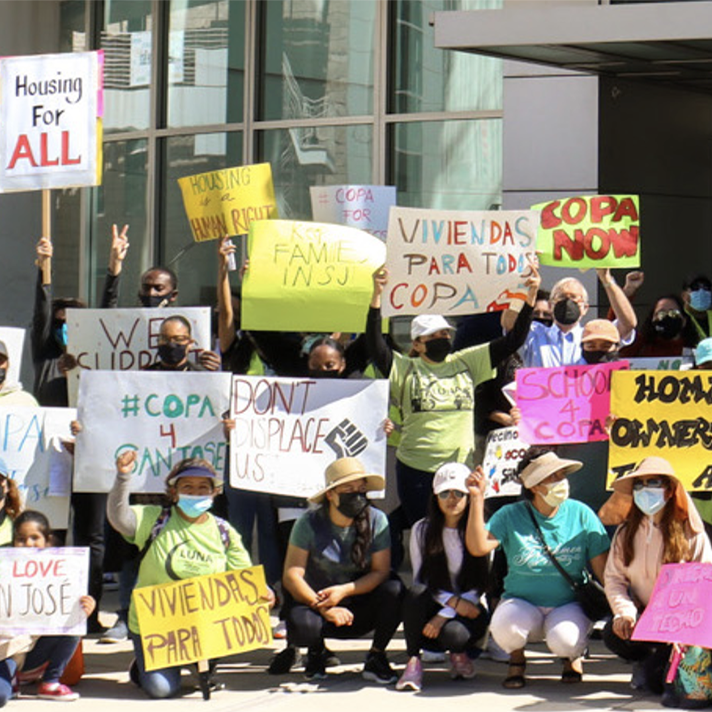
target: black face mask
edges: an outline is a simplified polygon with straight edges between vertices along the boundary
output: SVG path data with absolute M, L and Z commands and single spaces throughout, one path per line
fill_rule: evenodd
M 533 321 L 541 323 L 547 327 L 552 325 L 553 323 L 553 318 L 551 317 L 533 317 Z
M 329 370 L 309 369 L 309 377 L 319 379 L 332 378 L 330 379 L 339 378 L 342 376 L 342 372 L 335 369 Z
M 619 354 L 618 350 L 610 351 L 590 351 L 582 350 L 583 357 L 587 364 L 592 364 L 609 363 L 617 361 L 619 358 Z
M 576 323 L 581 317 L 581 309 L 578 303 L 571 299 L 567 298 L 556 303 L 553 310 L 554 319 L 559 323 L 563 325 L 570 325 Z
M 0 368 L 0 385 L 1 385 L 5 382 L 7 374 L 7 369 L 5 368 Z
M 674 338 L 679 335 L 683 327 L 683 321 L 682 317 L 674 317 L 666 316 L 663 318 L 652 323 L 657 336 L 665 340 L 669 340 Z
M 160 360 L 164 363 L 170 366 L 178 365 L 186 356 L 188 346 L 185 344 L 165 343 L 167 344 L 159 344 L 157 349 Z
M 348 493 L 341 493 L 338 495 L 339 499 L 339 503 L 337 507 L 338 511 L 346 517 L 350 519 L 354 519 L 365 510 L 369 503 L 365 494 L 358 492 L 352 492 Z
M 425 355 L 431 360 L 438 363 L 443 361 L 450 352 L 451 354 L 452 345 L 449 338 L 445 337 L 435 339 L 425 342 Z
M 139 294 L 139 301 L 143 307 L 153 308 L 167 306 L 169 302 L 169 297 L 165 296 L 155 295 L 145 295 Z

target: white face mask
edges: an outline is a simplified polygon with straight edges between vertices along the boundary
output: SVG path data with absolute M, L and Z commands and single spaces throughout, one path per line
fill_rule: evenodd
M 547 493 L 541 496 L 547 504 L 552 507 L 557 507 L 568 499 L 570 490 L 568 479 L 563 479 L 563 480 L 547 485 Z
M 641 489 L 633 491 L 634 502 L 641 512 L 649 516 L 653 516 L 665 506 L 666 500 L 665 495 L 667 490 L 663 487 L 645 487 Z

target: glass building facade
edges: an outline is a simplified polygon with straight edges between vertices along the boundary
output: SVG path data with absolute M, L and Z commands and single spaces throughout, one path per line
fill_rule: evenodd
M 54 239 L 62 259 L 55 262 L 57 293 L 85 295 L 95 306 L 104 280 L 112 224 L 129 224 L 130 251 L 124 269 L 121 306 L 134 306 L 139 274 L 153 263 L 171 266 L 179 276 L 181 304 L 213 303 L 216 277 L 216 243 L 193 243 L 177 183 L 180 177 L 226 167 L 263 162 L 271 163 L 280 218 L 311 220 L 310 185 L 384 184 L 397 186 L 399 204 L 437 209 L 487 209 L 500 206 L 502 185 L 502 71 L 498 60 L 435 49 L 430 21 L 434 11 L 500 7 L 501 0 L 67 0 L 61 3 L 61 51 L 105 50 L 104 173 L 101 187 L 79 191 L 56 191 Z

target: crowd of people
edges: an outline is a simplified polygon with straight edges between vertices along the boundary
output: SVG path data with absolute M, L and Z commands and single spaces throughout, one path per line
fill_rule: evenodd
M 486 435 L 495 428 L 518 424 L 522 415 L 501 393 L 520 366 L 540 368 L 612 362 L 629 356 L 695 356 L 695 368 L 712 368 L 712 283 L 702 275 L 687 280 L 681 293 L 658 297 L 639 330 L 632 300 L 644 281 L 643 272 L 630 272 L 621 288 L 607 268 L 597 272 L 611 312 L 583 323 L 591 302 L 582 282 L 567 276 L 544 293 L 535 262 L 526 268 L 526 300 L 512 311 L 463 318 L 456 326 L 437 313 L 415 316 L 410 324 L 410 352 L 404 353 L 382 329 L 380 307 L 389 276 L 385 267 L 374 272 L 372 297 L 362 335 L 283 333 L 240 329 L 240 293 L 231 289 L 229 264 L 236 248 L 227 238 L 218 242 L 216 347 L 191 360 L 191 322 L 177 315 L 161 323 L 156 360 L 147 370 L 180 373 L 218 369 L 250 375 L 388 379 L 392 407 L 384 426 L 395 455 L 393 472 L 368 472 L 356 457 L 339 457 L 326 468 L 323 487 L 307 500 L 236 489 L 204 459 L 184 459 L 170 470 L 163 496 L 138 495 L 130 491 L 135 452 L 119 455 L 111 493 L 72 493 L 72 532 L 52 535 L 44 515 L 23 508 L 20 492 L 0 461 L 0 546 L 44 547 L 67 540 L 90 549 L 89 593 L 77 602 L 88 618 L 88 631 L 107 643 L 131 639 L 135 652 L 130 677 L 151 698 L 173 697 L 181 692 L 180 666 L 147 671 L 131 591 L 173 580 L 249 567 L 255 549 L 268 585 L 261 597 L 280 612 L 276 633 L 287 641 L 268 667 L 271 674 L 289 673 L 305 650 L 304 675 L 318 681 L 338 660 L 325 641 L 372 636 L 362 673 L 365 679 L 405 690 L 422 690 L 424 654 L 448 653 L 452 678 L 472 679 L 478 657 L 489 646 L 509 661 L 502 687 L 517 690 L 527 685 L 526 646 L 541 640 L 562 663 L 561 683 L 578 684 L 584 676 L 583 660 L 595 622 L 576 596 L 580 585 L 597 578 L 611 606 L 601 636 L 611 652 L 632 663 L 632 685 L 659 694 L 672 645 L 630 640 L 633 628 L 649 601 L 660 568 L 664 563 L 712 562 L 704 495 L 690 497 L 668 460 L 649 456 L 613 484 L 613 494 L 600 510 L 569 496 L 584 463 L 558 450 L 532 446 L 516 469 L 522 496 L 487 499 L 487 477 L 481 466 Z M 54 299 L 51 280 L 52 242 L 44 237 L 37 244 L 38 275 L 31 347 L 35 371 L 34 396 L 5 381 L 9 351 L 0 341 L 0 405 L 68 406 L 67 373 L 78 364 L 67 348 L 66 309 L 87 306 L 77 298 Z M 41 699 L 73 700 L 78 696 L 61 678 L 80 641 L 71 635 L 0 639 L 0 707 L 23 685 L 36 683 Z M 169 268 L 152 267 L 141 276 L 137 300 L 145 309 L 179 305 L 178 278 Z M 129 229 L 114 227 L 101 308 L 116 308 Z M 109 631 L 98 620 L 104 575 L 111 570 L 119 576 L 119 619 Z M 395 672 L 386 653 L 402 622 L 407 652 L 406 667 Z M 180 543 L 194 553 L 190 566 L 166 568 L 167 554 Z M 397 503 L 386 512 L 368 495 L 394 484 Z M 591 487 L 604 493 L 607 473 L 602 467 Z M 408 558 L 403 536 L 410 531 Z

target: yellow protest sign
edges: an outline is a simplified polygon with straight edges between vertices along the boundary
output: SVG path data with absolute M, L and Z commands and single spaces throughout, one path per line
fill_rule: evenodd
M 243 329 L 318 332 L 363 332 L 373 288 L 372 273 L 385 262 L 385 245 L 381 240 L 359 229 L 344 226 L 307 222 L 270 220 L 252 223 L 248 240 L 249 266 L 242 285 L 242 313 L 241 324 Z
M 610 433 L 609 464 L 609 486 L 613 480 L 631 471 L 644 457 L 657 456 L 667 459 L 672 465 L 677 476 L 688 490 L 712 490 L 712 371 L 615 371 L 612 376 L 611 397 L 611 412 L 617 416 Z
M 270 163 L 264 163 L 225 169 L 181 178 L 177 181 L 181 189 L 186 213 L 192 229 L 194 240 L 198 242 L 221 238 L 227 235 L 248 234 L 250 223 L 254 220 L 264 220 L 278 217 Z
M 266 646 L 272 641 L 268 604 L 262 598 L 266 592 L 266 587 L 263 568 L 259 566 L 188 579 L 133 590 L 133 600 L 137 613 L 147 671 L 230 655 Z

